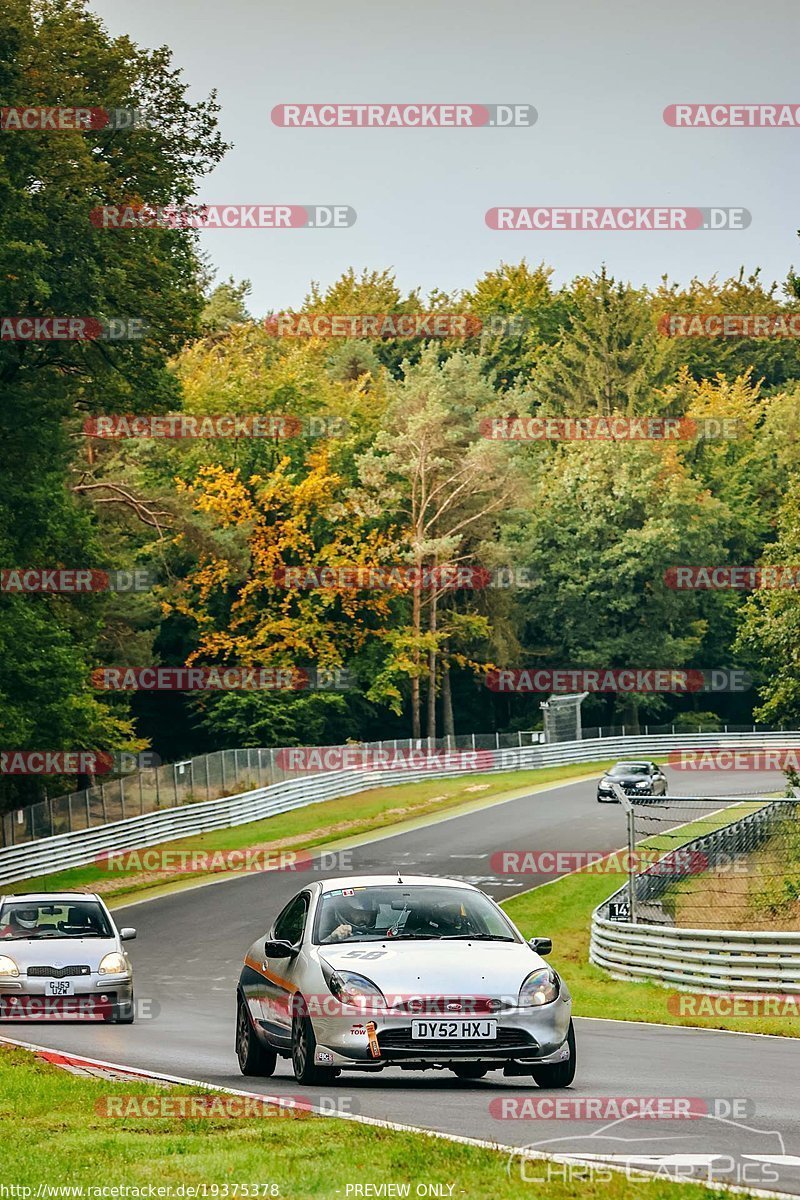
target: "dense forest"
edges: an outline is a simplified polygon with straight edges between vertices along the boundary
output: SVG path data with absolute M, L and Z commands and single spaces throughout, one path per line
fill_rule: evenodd
M 215 98 L 192 104 L 169 55 L 109 36 L 80 3 L 40 3 L 5 0 L 9 16 L 0 30 L 0 89 L 11 105 L 82 96 L 93 105 L 130 106 L 159 118 L 138 129 L 4 134 L 0 148 L 0 312 L 3 316 L 90 317 L 100 322 L 141 322 L 142 337 L 54 340 L 0 339 L 0 567 L 138 572 L 146 587 L 75 594 L 0 593 L 0 723 L 4 748 L 154 749 L 165 761 L 209 749 L 535 728 L 546 693 L 505 694 L 486 685 L 497 668 L 741 668 L 752 682 L 745 692 L 591 694 L 584 703 L 584 723 L 637 725 L 714 714 L 726 721 L 795 726 L 800 716 L 800 607 L 796 587 L 675 588 L 670 570 L 681 565 L 800 565 L 800 487 L 796 474 L 800 361 L 791 324 L 765 320 L 757 336 L 717 333 L 670 317 L 800 313 L 800 287 L 788 264 L 784 283 L 763 281 L 754 265 L 729 280 L 664 281 L 652 290 L 613 278 L 613 263 L 560 285 L 546 264 L 502 263 L 459 293 L 405 291 L 391 271 L 355 268 L 327 287 L 310 281 L 302 315 L 465 316 L 406 336 L 384 329 L 383 336 L 306 336 L 301 322 L 248 311 L 248 281 L 217 281 L 192 228 L 102 229 L 88 215 L 99 205 L 184 205 L 224 154 Z M 318 684 L 280 689 L 112 692 L 97 686 L 99 669 L 150 665 L 287 669 Z M 527 436 L 506 418 L 668 418 L 682 435 L 630 438 Z M 99 417 L 176 415 L 275 419 L 239 427 L 260 436 L 136 436 L 148 423 L 117 425 L 109 438 Z M 14 778 L 0 782 L 5 804 L 36 799 L 43 780 Z

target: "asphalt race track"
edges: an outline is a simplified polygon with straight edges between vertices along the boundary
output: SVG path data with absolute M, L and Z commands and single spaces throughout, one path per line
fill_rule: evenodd
M 632 1166 L 653 1169 L 657 1161 L 668 1174 L 707 1176 L 710 1160 L 716 1177 L 739 1186 L 800 1194 L 800 1040 L 772 1038 L 582 1018 L 576 1021 L 579 1073 L 568 1092 L 543 1093 L 531 1082 L 493 1074 L 481 1081 L 463 1083 L 447 1072 L 408 1073 L 390 1069 L 379 1075 L 343 1074 L 334 1088 L 302 1090 L 303 1098 L 336 1097 L 352 1111 L 391 1121 L 562 1154 L 632 1156 Z M 235 988 L 243 953 L 305 880 L 295 872 L 244 875 L 125 907 L 122 923 L 136 925 L 139 939 L 129 948 L 135 963 L 137 1001 L 154 1000 L 156 1015 L 131 1026 L 6 1023 L 1 1034 L 110 1061 L 229 1086 L 293 1096 L 300 1094 L 287 1060 L 279 1059 L 276 1076 L 260 1081 L 240 1076 L 234 1053 Z M 594 782 L 573 783 L 390 836 L 379 836 L 352 851 L 352 868 L 357 874 L 401 870 L 466 878 L 500 900 L 546 881 L 534 875 L 500 877 L 491 870 L 490 857 L 496 850 L 613 850 L 625 842 L 625 821 L 621 806 L 596 804 Z M 587 1120 L 503 1119 L 489 1111 L 492 1099 L 542 1095 L 579 1097 L 674 1096 L 749 1100 L 747 1118 L 732 1120 L 723 1104 L 719 1116 L 686 1121 L 629 1120 L 614 1124 Z M 688 778 L 668 769 L 671 795 L 783 791 L 782 775 L 715 774 Z M 544 1165 L 527 1163 L 528 1178 L 543 1177 Z M 558 943 L 550 960 L 559 967 Z

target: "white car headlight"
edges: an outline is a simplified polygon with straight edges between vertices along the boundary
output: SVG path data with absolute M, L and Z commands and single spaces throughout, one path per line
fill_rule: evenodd
M 98 970 L 99 974 L 122 974 L 128 972 L 128 967 L 123 955 L 117 952 L 113 952 L 104 956 L 99 965 Z
M 0 955 L 0 976 L 18 977 L 20 973 L 16 963 L 9 957 L 4 955 Z
M 356 973 L 348 971 L 334 971 L 328 980 L 328 985 L 331 991 L 342 1003 L 364 1009 L 386 1008 L 386 1000 L 380 989 L 369 979 Z
M 540 1006 L 551 1002 L 559 996 L 559 980 L 555 972 L 550 967 L 545 967 L 531 973 L 523 983 L 519 993 L 518 1003 L 519 1007 Z

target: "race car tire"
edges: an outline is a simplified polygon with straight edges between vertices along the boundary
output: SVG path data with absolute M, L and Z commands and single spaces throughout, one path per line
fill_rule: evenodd
M 552 1064 L 545 1064 L 533 1068 L 531 1073 L 538 1086 L 542 1088 L 564 1088 L 572 1084 L 576 1071 L 576 1047 L 573 1023 L 570 1019 L 567 1042 L 570 1052 L 569 1058 L 560 1063 Z
M 488 1073 L 488 1068 L 476 1063 L 462 1063 L 451 1068 L 457 1078 L 463 1080 L 475 1080 L 483 1078 Z
M 292 1023 L 292 1039 L 291 1058 L 294 1075 L 297 1082 L 307 1085 L 321 1085 L 332 1083 L 340 1073 L 338 1069 L 318 1066 L 315 1062 L 316 1040 L 311 1020 L 304 1008 L 298 1004 L 295 1010 Z
M 109 1023 L 126 1025 L 134 1023 L 135 1015 L 135 1002 L 133 993 L 129 1001 L 114 1004 L 110 1015 L 107 1019 Z
M 248 1011 L 241 997 L 237 997 L 236 1038 L 236 1050 L 239 1067 L 242 1075 L 269 1077 L 274 1073 L 278 1055 L 259 1040 L 255 1031 Z

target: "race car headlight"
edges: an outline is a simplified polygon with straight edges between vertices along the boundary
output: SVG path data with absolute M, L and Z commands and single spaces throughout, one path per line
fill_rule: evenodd
M 119 952 L 113 952 L 104 956 L 99 965 L 98 970 L 99 974 L 122 974 L 127 973 L 128 967 L 124 958 Z
M 333 971 L 327 979 L 328 986 L 335 997 L 343 1003 L 363 1009 L 386 1008 L 386 1000 L 380 989 L 369 979 L 356 973 L 347 971 Z
M 519 993 L 518 1003 L 519 1007 L 540 1006 L 554 1001 L 559 996 L 559 978 L 551 968 L 543 968 L 531 973 L 523 983 Z
M 20 973 L 16 963 L 9 957 L 4 955 L 0 955 L 0 976 L 14 977 L 18 977 Z

